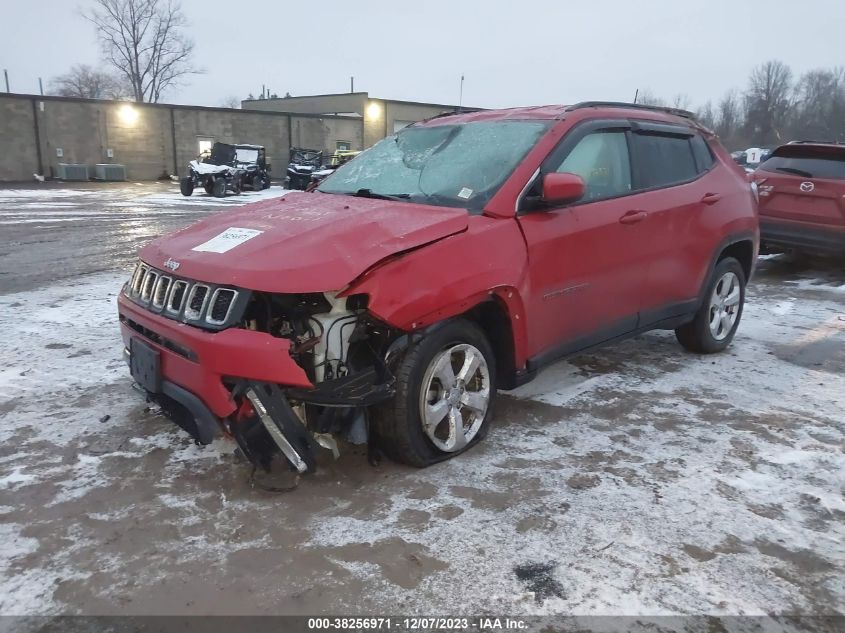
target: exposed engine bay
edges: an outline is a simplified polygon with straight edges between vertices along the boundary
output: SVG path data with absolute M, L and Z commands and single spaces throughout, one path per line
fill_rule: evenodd
M 316 452 L 321 446 L 338 456 L 337 437 L 358 445 L 369 440 L 367 408 L 393 397 L 393 378 L 385 362 L 391 343 L 401 335 L 371 317 L 367 312 L 367 296 L 338 297 L 336 293 L 280 294 L 253 292 L 238 327 L 262 332 L 292 341 L 291 356 L 304 370 L 315 388 L 301 389 L 242 380 L 232 385 L 232 394 L 238 404 L 238 411 L 227 427 L 254 466 L 270 471 L 279 460 L 299 473 L 313 472 Z

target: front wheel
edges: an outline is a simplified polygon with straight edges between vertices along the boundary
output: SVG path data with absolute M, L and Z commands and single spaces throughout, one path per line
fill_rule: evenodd
M 738 260 L 728 256 L 718 262 L 713 272 L 701 306 L 692 322 L 679 327 L 675 331 L 677 339 L 684 348 L 697 353 L 713 353 L 723 351 L 733 340 L 741 318 L 745 299 L 746 281 L 744 270 Z
M 484 333 L 474 324 L 465 320 L 455 320 L 435 330 L 407 352 L 396 371 L 396 394 L 393 401 L 373 410 L 373 425 L 377 441 L 387 454 L 396 461 L 419 467 L 424 467 L 462 453 L 484 437 L 493 414 L 496 391 L 496 366 L 493 351 Z
M 183 196 L 191 196 L 193 192 L 194 188 L 194 183 L 192 177 L 183 177 L 180 181 L 180 191 Z

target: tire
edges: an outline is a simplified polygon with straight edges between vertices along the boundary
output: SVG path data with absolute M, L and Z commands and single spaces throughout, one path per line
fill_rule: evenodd
M 214 197 L 221 198 L 225 198 L 226 185 L 226 181 L 224 177 L 219 177 L 214 180 L 213 185 L 212 193 Z
M 194 188 L 194 183 L 192 178 L 188 177 L 183 177 L 180 181 L 180 190 L 182 195 L 187 197 L 192 195 Z
M 393 400 L 372 410 L 373 441 L 393 460 L 416 467 L 428 466 L 464 452 L 479 442 L 486 434 L 493 414 L 496 395 L 496 370 L 494 352 L 484 333 L 474 324 L 465 320 L 453 320 L 436 329 L 405 353 L 396 371 L 396 393 Z M 440 420 L 425 430 L 423 420 L 424 406 L 433 421 Z M 475 359 L 475 368 L 465 364 L 470 357 Z M 459 379 L 466 368 L 465 377 L 469 379 L 465 384 Z M 455 379 L 448 389 L 444 382 L 450 380 L 449 375 Z M 459 437 L 456 431 L 459 424 L 462 431 Z
M 271 182 L 270 177 L 265 175 L 261 177 L 261 189 L 264 190 L 270 188 L 271 184 Z
M 233 181 L 232 186 L 232 190 L 235 195 L 240 195 L 242 190 L 242 183 L 240 178 L 237 178 Z
M 732 257 L 727 257 L 719 261 L 711 274 L 702 303 L 692 322 L 678 327 L 675 331 L 677 340 L 686 349 L 693 352 L 707 354 L 719 352 L 725 349 L 733 339 L 741 319 L 746 293 L 746 279 L 744 271 L 739 261 Z
M 210 179 L 206 179 L 204 183 L 204 189 L 208 195 L 213 195 L 214 183 L 214 181 Z

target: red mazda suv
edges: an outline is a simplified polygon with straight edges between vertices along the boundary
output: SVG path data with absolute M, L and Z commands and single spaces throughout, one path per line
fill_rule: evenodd
M 222 431 L 233 438 L 256 467 L 270 469 L 275 462 L 300 472 L 313 471 L 318 447 L 337 451 L 337 438 L 376 446 L 398 461 L 422 467 L 465 451 L 486 435 L 499 389 L 511 389 L 530 380 L 541 368 L 563 358 L 652 329 L 674 329 L 681 346 L 699 353 L 719 352 L 730 343 L 738 327 L 759 244 L 757 208 L 752 186 L 709 130 L 698 125 L 688 113 L 627 104 L 592 103 L 456 113 L 417 123 L 383 140 L 327 177 L 313 193 L 295 192 L 212 216 L 146 246 L 117 303 L 130 374 L 163 409 L 203 444 Z
M 760 199 L 759 205 L 762 248 L 768 252 L 791 250 L 814 254 L 845 255 L 845 145 L 814 142 L 794 142 L 777 148 L 755 172 L 753 177 L 758 187 Z

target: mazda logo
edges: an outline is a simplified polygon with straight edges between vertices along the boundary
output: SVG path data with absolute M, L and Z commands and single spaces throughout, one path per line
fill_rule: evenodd
M 803 192 L 812 192 L 814 189 L 814 183 L 808 181 L 806 182 L 802 182 L 800 185 L 800 190 Z

